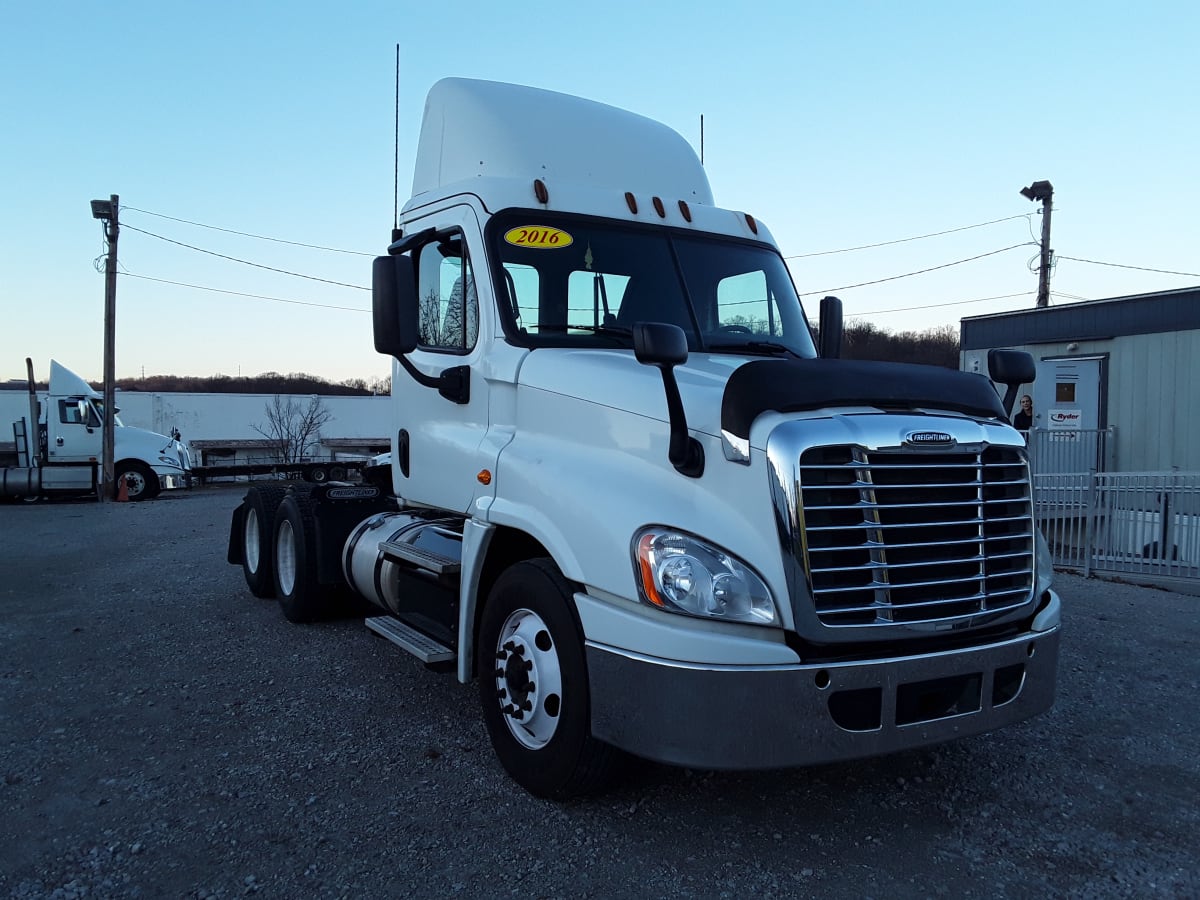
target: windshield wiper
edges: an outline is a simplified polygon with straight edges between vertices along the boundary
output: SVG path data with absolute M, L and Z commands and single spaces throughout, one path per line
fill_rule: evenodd
M 719 352 L 738 351 L 750 354 L 774 356 L 783 355 L 788 355 L 798 358 L 802 358 L 795 351 L 785 345 L 776 342 L 752 340 L 741 342 L 721 342 L 709 343 L 705 345 L 705 350 Z
M 620 340 L 632 337 L 632 328 L 616 325 L 572 325 L 544 325 L 539 327 L 539 331 L 554 332 L 582 331 L 609 337 L 615 340 Z

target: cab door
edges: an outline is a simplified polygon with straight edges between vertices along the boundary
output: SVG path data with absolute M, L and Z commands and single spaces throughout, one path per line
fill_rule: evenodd
M 84 397 L 55 397 L 50 399 L 50 408 L 47 413 L 47 451 L 49 462 L 86 462 L 99 459 L 102 451 L 102 432 L 100 419 L 92 404 Z
M 482 469 L 494 467 L 494 459 L 484 449 L 488 425 L 489 387 L 481 366 L 495 325 L 482 248 L 482 235 L 475 212 L 468 205 L 457 205 L 406 223 L 407 234 L 433 229 L 433 237 L 411 249 L 419 298 L 419 346 L 406 358 L 422 374 L 436 377 L 449 368 L 460 368 L 468 384 L 465 403 L 445 396 L 437 389 L 420 384 L 401 368 L 394 367 L 392 386 L 398 412 L 397 433 L 393 438 L 393 482 L 398 495 L 410 503 L 467 512 L 478 491 L 488 490 L 478 477 Z

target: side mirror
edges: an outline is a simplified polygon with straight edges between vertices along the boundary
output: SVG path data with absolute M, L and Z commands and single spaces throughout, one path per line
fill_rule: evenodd
M 1036 369 L 1033 357 L 1029 352 L 1004 349 L 990 349 L 988 353 L 988 366 L 989 376 L 993 382 L 1006 385 L 1007 390 L 1003 400 L 1003 405 L 1010 419 L 1021 384 L 1032 384 L 1036 376 Z
M 415 350 L 418 340 L 418 308 L 414 267 L 409 255 L 390 255 L 375 258 L 372 269 L 372 303 L 374 343 L 377 352 L 399 358 Z
M 689 353 L 686 336 L 682 329 L 676 325 L 665 323 L 642 322 L 635 325 L 633 329 L 635 356 L 639 363 L 660 366 L 675 366 L 686 362 Z
M 91 425 L 91 415 L 92 410 L 91 406 L 86 400 L 80 399 L 77 403 L 79 422 L 86 425 Z
M 843 317 L 842 304 L 839 298 L 831 296 L 826 296 L 820 301 L 819 324 L 819 353 L 822 358 L 836 359 L 840 356 L 843 334 Z
M 656 366 L 661 371 L 667 403 L 670 432 L 668 458 L 677 471 L 688 477 L 699 478 L 704 472 L 704 457 L 703 448 L 696 439 L 690 436 L 681 397 L 672 368 L 688 360 L 687 336 L 679 326 L 667 323 L 639 322 L 632 328 L 635 356 L 639 363 Z

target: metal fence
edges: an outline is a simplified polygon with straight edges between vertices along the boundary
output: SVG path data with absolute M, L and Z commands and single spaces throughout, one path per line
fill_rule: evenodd
M 1115 427 L 1099 429 L 1057 429 L 1035 428 L 1026 433 L 1032 471 L 1042 474 L 1061 474 L 1100 471 L 1111 471 L 1117 469 Z
M 1193 579 L 1200 579 L 1200 473 L 1188 472 L 1113 473 L 1109 472 L 1041 473 L 1034 471 L 1035 516 L 1053 552 L 1055 565 L 1078 569 L 1086 573 L 1101 571 Z

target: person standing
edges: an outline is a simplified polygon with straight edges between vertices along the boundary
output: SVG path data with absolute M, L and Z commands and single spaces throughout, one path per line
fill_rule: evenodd
M 1027 394 L 1021 397 L 1020 404 L 1020 410 L 1013 416 L 1012 423 L 1017 430 L 1026 433 L 1033 427 L 1033 405 L 1031 396 Z

